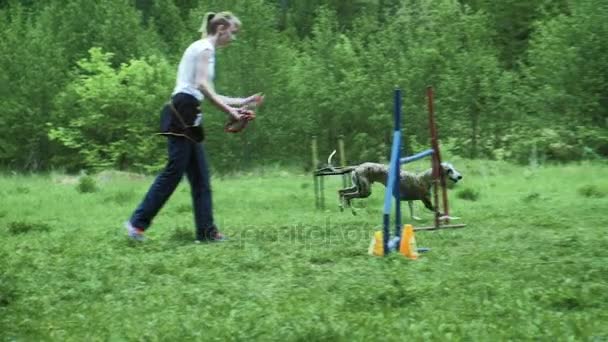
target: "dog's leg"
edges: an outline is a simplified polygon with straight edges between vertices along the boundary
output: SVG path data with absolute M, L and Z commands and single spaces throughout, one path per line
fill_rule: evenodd
M 409 208 L 410 212 L 410 216 L 412 219 L 416 221 L 420 221 L 422 219 L 414 215 L 413 201 L 408 201 Z
M 442 221 L 457 220 L 460 218 L 458 217 L 453 217 L 445 214 L 438 211 L 439 219 Z M 427 197 L 426 197 L 422 199 L 422 200 L 425 206 L 425 207 L 434 212 L 435 212 L 435 209 L 432 204 L 430 199 Z
M 350 193 L 353 194 L 357 194 L 359 193 L 361 188 L 360 184 L 359 175 L 356 171 L 351 174 L 351 185 L 353 185 L 349 188 L 351 189 Z M 351 198 L 350 198 L 348 199 L 347 200 L 347 204 L 351 209 L 352 214 L 356 216 L 356 211 L 352 205 Z
M 345 194 L 350 193 L 357 190 L 355 186 L 338 190 L 339 204 L 340 212 L 344 210 L 345 201 L 347 206 L 350 206 L 350 201 L 345 199 Z
M 358 182 L 356 173 L 352 173 L 351 176 L 352 182 L 352 186 L 345 188 L 341 189 L 338 191 L 339 197 L 339 205 L 340 211 L 343 211 L 345 205 L 351 207 L 350 199 L 345 199 L 345 194 L 350 193 L 354 193 L 358 192 L 358 185 L 357 187 Z
M 442 221 L 458 220 L 461 218 L 459 217 L 455 217 L 447 215 L 443 215 L 438 218 Z
M 356 198 L 360 197 L 360 193 L 362 186 L 362 182 L 357 172 L 353 172 L 351 175 L 351 182 L 352 186 L 348 188 L 343 194 L 343 198 L 347 206 L 351 208 L 351 212 L 353 215 L 357 215 L 355 208 L 352 205 L 352 198 Z
M 430 196 L 426 196 L 421 199 L 421 200 L 426 208 L 431 211 L 434 212 L 435 212 L 435 209 L 429 197 Z M 440 214 L 439 212 L 439 216 L 442 216 L 441 212 Z
M 343 197 L 348 206 L 351 208 L 351 211 L 353 215 L 357 215 L 355 208 L 352 205 L 351 200 L 354 198 L 360 198 L 360 194 L 358 189 L 355 189 L 354 191 L 343 193 Z
M 368 198 L 371 194 L 371 185 L 369 181 L 365 178 L 359 177 L 357 180 L 357 187 L 356 191 L 345 194 L 345 198 L 350 205 L 350 201 L 355 198 Z M 351 204 L 351 210 L 353 215 L 357 215 L 355 209 Z

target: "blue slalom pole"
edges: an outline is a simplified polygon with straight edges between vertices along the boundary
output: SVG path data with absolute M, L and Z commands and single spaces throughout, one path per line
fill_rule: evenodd
M 384 203 L 383 222 L 383 246 L 385 255 L 390 252 L 389 248 L 390 232 L 389 228 L 390 222 L 391 202 L 394 198 L 396 202 L 396 216 L 395 220 L 398 232 L 401 224 L 400 196 L 399 191 L 400 158 L 401 138 L 400 119 L 401 113 L 401 90 L 396 88 L 395 95 L 394 128 L 388 177 Z M 396 235 L 396 236 L 400 236 L 400 232 Z
M 393 191 L 396 204 L 395 219 L 395 237 L 400 237 L 401 233 L 402 218 L 401 211 L 401 200 L 400 189 L 400 172 L 401 140 L 401 111 L 402 107 L 401 100 L 402 98 L 401 89 L 397 88 L 395 91 L 394 106 L 394 121 L 395 126 L 394 128 L 395 132 L 399 132 L 399 137 L 398 141 L 396 145 L 397 148 L 396 157 L 393 162 L 395 163 L 396 175 L 395 180 L 393 185 Z
M 391 150 L 391 161 L 389 165 L 389 172 L 385 194 L 384 204 L 383 227 L 384 253 L 387 254 L 389 250 L 388 248 L 389 234 L 390 216 L 392 200 L 394 196 L 394 186 L 396 182 L 397 174 L 397 163 L 399 146 L 401 140 L 400 131 L 394 131 L 393 138 L 393 142 Z

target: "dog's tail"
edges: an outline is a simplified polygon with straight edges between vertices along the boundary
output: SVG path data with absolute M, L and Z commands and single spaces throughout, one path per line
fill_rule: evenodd
M 334 151 L 329 155 L 327 162 L 327 166 L 328 164 L 331 168 L 333 166 L 332 161 L 333 158 L 336 153 L 336 150 L 332 150 Z
M 331 154 L 328 156 L 327 163 L 328 166 L 318 169 L 314 172 L 314 176 L 318 176 L 339 175 L 349 173 L 353 171 L 355 167 L 350 166 L 346 167 L 334 167 L 332 163 L 332 160 L 335 154 L 336 154 L 336 150 L 333 150 Z

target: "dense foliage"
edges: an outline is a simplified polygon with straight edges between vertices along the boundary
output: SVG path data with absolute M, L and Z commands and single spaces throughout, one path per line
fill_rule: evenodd
M 429 145 L 424 92 L 427 85 L 435 86 L 439 129 L 443 147 L 465 157 L 502 159 L 528 163 L 529 159 L 563 161 L 608 157 L 608 0 L 549 1 L 431 0 L 359 0 L 355 1 L 315 0 L 306 1 L 270 0 L 107 0 L 99 3 L 86 0 L 51 0 L 43 2 L 9 0 L 0 2 L 0 165 L 21 170 L 108 168 L 150 170 L 158 167 L 165 153 L 162 139 L 153 135 L 158 125 L 158 111 L 172 91 L 176 67 L 184 47 L 197 38 L 201 17 L 205 11 L 229 9 L 237 13 L 245 25 L 237 43 L 218 53 L 218 90 L 225 95 L 245 96 L 261 90 L 267 94 L 267 103 L 250 130 L 240 135 L 227 135 L 221 130 L 225 116 L 206 104 L 207 147 L 214 166 L 223 171 L 273 162 L 309 166 L 311 135 L 319 137 L 320 152 L 325 155 L 337 146 L 337 137 L 344 134 L 349 163 L 386 158 L 390 141 L 393 88 L 403 88 L 405 148 L 410 153 Z

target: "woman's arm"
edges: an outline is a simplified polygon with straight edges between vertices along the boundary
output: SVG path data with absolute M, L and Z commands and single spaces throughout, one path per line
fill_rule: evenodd
M 204 50 L 201 54 L 197 67 L 196 83 L 197 87 L 204 95 L 208 99 L 219 109 L 237 119 L 241 116 L 236 109 L 230 106 L 228 102 L 223 100 L 227 98 L 216 93 L 209 79 L 208 70 L 209 61 L 211 57 L 211 50 Z
M 238 107 L 244 106 L 252 102 L 253 101 L 252 97 L 244 98 L 237 98 L 229 97 L 221 95 L 218 94 L 218 97 L 225 103 L 232 106 L 240 106 Z

